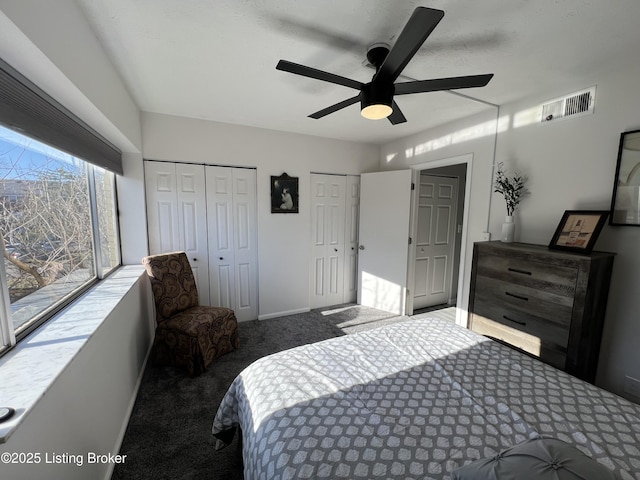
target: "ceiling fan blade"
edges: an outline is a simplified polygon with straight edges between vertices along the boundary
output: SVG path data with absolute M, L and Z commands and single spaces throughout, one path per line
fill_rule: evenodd
M 399 95 L 428 92 L 435 91 L 482 87 L 487 85 L 493 76 L 493 74 L 486 74 L 484 75 L 476 75 L 436 79 L 399 83 L 395 84 L 395 95 Z
M 356 95 L 356 96 L 343 101 L 321 110 L 308 116 L 311 118 L 318 119 L 335 112 L 346 107 L 356 103 L 360 101 L 360 95 Z
M 393 110 L 391 114 L 387 117 L 392 125 L 396 125 L 401 123 L 405 123 L 407 121 L 405 117 L 399 107 L 395 101 L 393 101 L 392 108 Z
M 280 60 L 275 69 L 299 75 L 344 86 L 360 90 L 364 84 L 360 82 L 344 77 L 326 72 L 310 67 L 305 66 L 284 60 Z
M 409 20 L 405 26 L 373 79 L 373 82 L 389 83 L 393 83 L 414 55 L 444 16 L 444 11 L 423 7 L 417 7 L 414 11 Z

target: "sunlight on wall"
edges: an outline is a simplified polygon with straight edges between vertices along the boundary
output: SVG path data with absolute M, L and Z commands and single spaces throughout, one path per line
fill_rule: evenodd
M 526 126 L 537 123 L 540 123 L 541 117 L 541 110 L 540 106 L 536 106 L 519 112 L 514 115 L 513 124 L 513 128 L 518 128 Z
M 400 315 L 403 314 L 405 305 L 405 287 L 367 272 L 363 271 L 361 279 L 362 293 L 361 304 Z
M 428 141 L 406 149 L 404 153 L 406 159 L 408 159 L 433 151 L 452 145 L 458 144 L 484 137 L 491 136 L 506 131 L 509 127 L 510 118 L 508 115 L 499 118 L 496 125 L 496 120 L 492 120 L 475 125 Z M 398 156 L 398 152 L 394 152 L 386 155 L 386 162 L 389 163 Z
M 469 312 L 467 308 L 463 308 L 458 304 L 456 307 L 456 324 L 457 324 L 465 328 L 470 328 L 469 317 Z

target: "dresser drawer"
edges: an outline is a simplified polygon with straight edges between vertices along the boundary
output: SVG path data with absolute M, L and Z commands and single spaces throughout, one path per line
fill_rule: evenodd
M 478 276 L 476 286 L 474 311 L 478 311 L 478 304 L 499 305 L 513 311 L 525 314 L 529 312 L 552 323 L 557 324 L 568 330 L 570 325 L 573 311 L 574 298 L 549 290 L 541 290 L 528 286 L 511 283 L 494 278 Z
M 484 254 L 478 256 L 476 275 L 497 279 L 509 284 L 525 286 L 537 290 L 555 295 L 574 298 L 578 273 L 577 268 L 566 267 L 512 257 Z
M 502 324 L 514 330 L 534 336 L 546 345 L 556 350 L 565 351 L 567 347 L 570 329 L 570 321 L 564 320 L 558 320 L 549 315 L 550 319 L 539 315 L 539 312 L 533 309 L 523 309 L 515 308 L 510 305 L 498 303 L 485 299 L 480 296 L 476 296 L 473 309 L 473 313 L 491 319 L 497 323 Z M 472 329 L 475 329 L 472 322 Z
M 509 326 L 478 314 L 472 314 L 471 318 L 472 322 L 472 330 L 480 334 L 485 335 L 506 343 L 537 357 L 549 364 L 557 368 L 564 369 L 566 365 L 567 354 L 566 343 L 564 347 L 560 346 L 553 340 L 549 340 L 548 336 L 541 338 L 535 334 L 526 332 Z

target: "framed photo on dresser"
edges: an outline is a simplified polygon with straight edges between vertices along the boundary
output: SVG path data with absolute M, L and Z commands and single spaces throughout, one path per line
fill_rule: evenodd
M 591 252 L 604 225 L 609 213 L 608 211 L 572 210 L 566 210 L 555 232 L 549 245 L 549 249 L 562 250 L 587 254 Z

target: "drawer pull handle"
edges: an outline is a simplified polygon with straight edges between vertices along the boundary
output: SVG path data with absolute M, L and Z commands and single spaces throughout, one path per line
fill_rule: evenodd
M 505 315 L 503 315 L 503 319 L 504 319 L 511 322 L 518 324 L 522 326 L 526 326 L 526 322 L 515 320 Z
M 505 295 L 521 300 L 526 301 L 530 300 L 528 298 L 528 297 L 523 296 L 511 293 L 507 291 L 505 291 Z
M 532 272 L 527 271 L 514 268 L 509 267 L 508 270 L 509 271 L 522 274 L 528 275 L 532 275 Z

